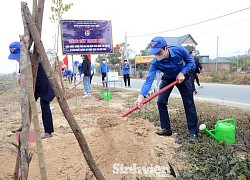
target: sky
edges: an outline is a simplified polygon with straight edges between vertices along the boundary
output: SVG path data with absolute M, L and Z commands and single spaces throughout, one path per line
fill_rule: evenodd
M 152 39 L 157 36 L 170 37 L 178 37 L 183 35 L 190 34 L 198 44 L 195 48 L 203 55 L 209 55 L 211 59 L 218 57 L 236 56 L 246 54 L 250 48 L 250 0 L 244 0 L 231 1 L 225 0 L 191 0 L 187 1 L 183 0 L 177 1 L 160 0 L 154 1 L 130 0 L 125 1 L 109 0 L 81 1 L 83 0 L 63 0 L 64 4 L 73 3 L 72 8 L 62 16 L 64 20 L 111 20 L 112 28 L 113 45 L 125 42 L 125 34 L 127 34 L 127 42 L 129 46 L 136 54 L 145 49 Z M 8 0 L 0 7 L 1 31 L 0 37 L 1 41 L 0 52 L 0 73 L 8 73 L 15 72 L 18 67 L 16 62 L 12 60 L 8 60 L 9 50 L 9 44 L 15 41 L 19 41 L 19 35 L 23 35 L 23 27 L 21 15 L 21 0 Z M 51 13 L 50 9 L 52 1 L 48 0 L 45 3 L 42 34 L 42 39 L 45 49 L 53 49 L 55 44 L 56 24 L 49 20 Z M 29 10 L 32 12 L 32 0 L 23 1 L 28 3 Z M 230 13 L 230 15 L 210 21 L 207 20 L 216 18 Z M 61 60 L 64 56 L 61 53 L 61 48 L 59 48 L 59 56 Z M 75 60 L 81 60 L 79 55 L 72 58 Z M 240 10 L 244 10 L 237 13 L 232 13 Z M 179 27 L 190 26 L 185 28 Z M 208 22 L 200 23 L 204 21 Z

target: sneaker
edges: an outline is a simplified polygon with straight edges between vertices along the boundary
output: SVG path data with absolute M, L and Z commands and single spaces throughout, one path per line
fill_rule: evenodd
M 159 131 L 154 132 L 158 135 L 165 136 L 171 136 L 172 134 L 172 130 L 168 128 L 166 128 Z
M 87 94 L 86 93 L 83 97 L 83 98 L 88 97 L 90 96 Z
M 198 135 L 196 134 L 190 134 L 189 141 L 189 143 L 193 143 L 198 139 Z
M 41 139 L 45 139 L 48 138 L 53 137 L 53 134 L 49 133 L 45 133 L 41 135 Z

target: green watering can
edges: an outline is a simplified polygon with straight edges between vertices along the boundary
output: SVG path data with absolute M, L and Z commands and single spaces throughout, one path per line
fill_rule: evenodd
M 217 121 L 216 126 L 215 124 L 215 129 L 210 130 L 206 129 L 206 125 L 205 124 L 201 124 L 199 128 L 201 131 L 204 130 L 205 130 L 205 132 L 211 136 L 216 140 L 220 142 L 225 142 L 228 144 L 233 144 L 235 143 L 236 127 L 236 120 L 233 118 L 228 118 L 230 119 L 221 120 Z
M 102 94 L 100 91 L 99 95 L 102 99 L 106 100 L 110 100 L 112 97 L 112 95 L 110 91 L 104 91 Z

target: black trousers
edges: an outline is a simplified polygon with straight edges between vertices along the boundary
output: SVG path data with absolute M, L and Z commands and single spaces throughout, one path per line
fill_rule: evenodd
M 128 86 L 130 86 L 130 75 L 128 74 L 124 74 L 123 77 L 125 85 L 125 88 L 127 86 L 127 82 L 128 82 Z
M 91 74 L 90 79 L 90 85 L 91 83 L 92 79 L 94 75 L 94 74 L 95 73 Z
M 68 75 L 67 77 L 70 84 L 71 84 L 73 80 L 73 76 L 75 75 L 71 74 L 73 75 Z
M 106 88 L 108 86 L 108 82 L 104 83 L 105 79 L 107 74 L 106 73 L 102 73 L 102 83 L 104 88 L 106 83 Z
M 50 107 L 50 102 L 44 100 L 40 98 L 40 102 L 42 114 L 42 119 L 45 133 L 50 133 L 54 132 L 52 117 L 52 115 Z
M 197 83 L 198 86 L 200 86 L 199 77 L 198 78 L 199 74 L 197 72 L 195 75 L 195 79 Z
M 187 126 L 190 134 L 197 134 L 198 132 L 198 121 L 196 109 L 193 97 L 193 89 L 191 79 L 187 77 L 182 83 L 176 85 L 181 95 L 186 115 L 187 122 Z M 160 94 L 159 94 L 157 103 L 160 117 L 161 128 L 163 129 L 167 128 L 171 129 L 171 125 L 168 110 L 168 99 L 173 89 L 173 87 Z M 175 81 L 175 79 L 169 79 L 165 80 L 162 80 L 160 85 L 160 89 L 164 88 L 166 86 Z
M 193 92 L 197 91 L 196 90 L 194 81 L 195 79 L 195 72 L 191 71 L 190 70 L 189 74 L 192 85 Z

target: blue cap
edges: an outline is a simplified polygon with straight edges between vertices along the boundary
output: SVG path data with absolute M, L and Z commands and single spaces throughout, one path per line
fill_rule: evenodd
M 9 53 L 8 59 L 13 60 L 21 59 L 20 58 L 20 42 L 14 42 L 9 45 L 10 55 Z
M 78 61 L 74 61 L 74 64 L 76 67 L 79 62 Z
M 149 54 L 156 54 L 163 48 L 161 47 L 167 46 L 167 44 L 166 40 L 162 37 L 156 37 L 152 39 L 150 43 L 150 49 L 148 53 Z

